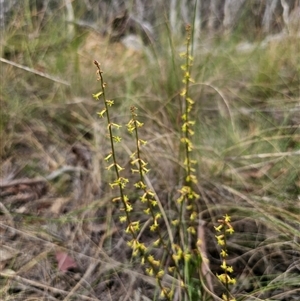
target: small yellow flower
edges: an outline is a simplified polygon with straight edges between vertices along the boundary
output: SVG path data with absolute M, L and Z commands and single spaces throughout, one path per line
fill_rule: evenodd
M 186 95 L 186 89 L 184 89 L 181 91 L 180 96 L 185 96 Z M 185 67 L 185 66 L 184 66 Z M 186 68 L 185 69 L 186 69 Z
M 191 254 L 189 253 L 184 253 L 183 256 L 186 262 L 188 262 L 191 258 Z
M 161 291 L 160 296 L 162 298 L 168 298 L 166 299 L 171 300 L 173 296 L 173 291 L 170 291 L 170 289 L 165 287 L 163 287 Z
M 157 240 L 153 242 L 153 244 L 156 248 L 160 243 L 160 239 L 157 239 Z
M 226 283 L 226 275 L 224 274 L 218 275 L 217 273 L 217 277 L 222 283 Z
M 223 293 L 222 296 L 222 300 L 227 301 L 229 301 L 229 299 L 228 299 L 226 294 Z
M 172 225 L 177 226 L 179 224 L 179 220 L 177 219 L 172 221 L 171 220 Z
M 172 267 L 168 267 L 168 271 L 171 273 L 173 273 L 175 271 L 175 267 L 173 265 Z
M 132 211 L 133 209 L 132 205 L 128 203 L 126 205 L 125 211 L 128 212 Z
M 232 273 L 233 271 L 233 267 L 232 266 L 228 266 L 226 269 L 227 272 Z
M 150 231 L 154 232 L 154 230 L 155 232 L 158 227 L 158 224 L 152 224 L 150 227 Z
M 152 268 L 148 268 L 147 267 L 146 272 L 149 276 L 153 276 L 153 269 Z
M 148 259 L 148 260 L 152 265 L 159 266 L 160 265 L 160 261 L 153 259 L 155 258 L 151 255 L 149 255 L 147 259 Z
M 178 263 L 178 262 L 181 258 L 181 256 L 179 255 L 173 254 L 172 257 L 175 262 Z
M 161 213 L 156 213 L 155 218 L 155 220 L 157 220 L 161 218 Z
M 160 279 L 163 277 L 164 273 L 164 272 L 165 271 L 161 270 L 157 273 L 156 277 Z
M 151 200 L 150 202 L 153 207 L 157 206 L 157 201 L 155 200 Z
M 127 217 L 125 216 L 120 216 L 119 219 L 121 223 L 126 222 L 127 221 Z
M 230 228 L 226 229 L 226 233 L 227 232 L 231 234 L 235 233 L 234 232 L 234 230 L 231 226 Z
M 200 239 L 198 239 L 196 245 L 199 247 L 201 247 L 202 243 L 202 240 Z
M 148 208 L 144 210 L 144 213 L 148 215 L 150 214 L 150 208 Z
M 223 257 L 229 256 L 228 255 L 225 250 L 222 249 L 220 255 L 221 253 L 222 258 Z
M 223 270 L 226 270 L 227 266 L 226 262 L 227 261 L 223 260 L 221 267 Z
M 234 278 L 230 278 L 228 282 L 231 284 L 235 284 L 236 283 L 236 279 Z
M 217 242 L 220 246 L 224 246 L 225 245 L 224 236 L 222 233 L 221 235 L 215 236 L 217 238 Z
M 195 233 L 196 235 L 196 231 L 194 227 L 189 227 L 187 228 L 187 232 L 188 232 L 194 235 Z
M 214 226 L 214 227 L 217 232 L 221 232 L 221 230 L 223 227 L 222 223 L 221 225 L 217 226 L 218 227 Z
M 231 217 L 230 216 L 226 214 L 224 217 L 225 222 L 230 222 L 231 221 Z

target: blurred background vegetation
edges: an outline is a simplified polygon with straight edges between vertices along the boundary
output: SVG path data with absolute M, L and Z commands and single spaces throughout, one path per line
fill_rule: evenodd
M 168 135 L 176 140 L 181 103 L 178 94 L 181 84 L 179 53 L 184 49 L 184 25 L 188 23 L 195 24 L 193 53 L 194 57 L 193 75 L 195 82 L 192 91 L 196 103 L 195 118 L 198 123 L 199 170 L 207 176 L 220 176 L 246 187 L 250 178 L 252 184 L 254 169 L 260 175 L 258 183 L 265 193 L 271 193 L 283 199 L 286 191 L 294 198 L 299 194 L 297 155 L 291 155 L 299 149 L 299 62 L 299 32 L 294 32 L 289 24 L 296 21 L 292 19 L 299 8 L 298 0 L 287 2 L 290 23 L 286 19 L 284 1 L 163 1 L 152 1 L 151 5 L 146 1 L 2 1 L 1 70 L 1 158 L 5 161 L 20 149 L 37 149 L 32 140 L 46 151 L 53 144 L 56 150 L 83 139 L 93 144 L 95 127 L 101 126 L 101 121 L 97 120 L 96 113 L 100 106 L 89 97 L 98 89 L 92 60 L 97 59 L 102 64 L 111 94 L 119 107 L 119 118 L 128 119 L 130 105 L 136 105 L 145 119 L 150 135 Z M 49 160 L 57 167 L 64 162 L 50 155 Z M 25 168 L 32 173 L 37 172 L 35 168 Z M 25 165 L 24 153 L 21 160 Z M 257 154 L 264 154 L 261 159 Z
M 1 179 L 6 183 L 15 179 L 43 177 L 49 180 L 50 197 L 72 197 L 73 203 L 64 212 L 72 212 L 83 204 L 87 205 L 108 193 L 107 181 L 103 160 L 109 150 L 104 121 L 96 116 L 103 106 L 92 99 L 92 94 L 100 91 L 93 60 L 97 60 L 101 63 L 107 85 L 108 98 L 113 98 L 115 102 L 113 120 L 125 125 L 130 120 L 130 106 L 135 105 L 144 124 L 141 135 L 148 143 L 144 151 L 151 170 L 150 178 L 158 195 L 164 199 L 173 194 L 180 181 L 179 139 L 180 130 L 182 74 L 180 53 L 184 51 L 186 23 L 193 24 L 193 61 L 192 76 L 195 81 L 191 88 L 191 95 L 195 103 L 193 117 L 196 122 L 195 140 L 197 168 L 202 195 L 215 190 L 224 191 L 217 196 L 210 196 L 210 202 L 222 208 L 229 202 L 238 216 L 259 218 L 284 236 L 285 241 L 294 241 L 299 256 L 300 196 L 300 45 L 299 28 L 300 4 L 298 0 L 244 1 L 230 0 L 200 1 L 173 0 L 167 1 L 115 1 L 0 0 L 1 45 L 0 100 L 1 104 L 0 135 Z M 17 197 L 6 206 L 13 212 L 32 213 L 33 208 L 20 210 L 20 188 L 8 193 L 1 185 L 3 201 L 8 194 Z M 124 127 L 119 157 L 127 164 L 133 141 Z M 88 169 L 89 176 L 84 178 L 65 171 L 66 165 Z M 253 209 L 241 208 L 238 201 L 242 199 Z M 44 204 L 35 211 L 41 212 L 52 207 Z M 33 201 L 39 200 L 39 195 L 31 197 Z

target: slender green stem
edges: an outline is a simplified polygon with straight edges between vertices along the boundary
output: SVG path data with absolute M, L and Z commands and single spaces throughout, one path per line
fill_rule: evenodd
M 107 101 L 105 87 L 106 85 L 103 78 L 103 72 L 101 69 L 100 63 L 99 62 L 95 60 L 94 63 L 96 65 L 97 69 L 97 74 L 98 74 L 101 85 L 102 94 L 101 94 L 105 107 L 108 126 L 109 135 L 111 150 L 115 172 L 117 177 L 117 180 L 120 180 L 120 175 L 119 168 L 117 162 L 113 135 L 111 119 L 110 118 L 110 113 L 108 103 Z M 134 238 L 136 238 L 136 234 L 135 232 L 131 227 L 131 219 L 128 210 L 126 210 L 127 206 L 127 201 L 126 203 L 124 191 L 121 181 L 119 181 L 118 184 L 120 192 L 120 197 L 123 204 L 128 226 L 131 233 Z

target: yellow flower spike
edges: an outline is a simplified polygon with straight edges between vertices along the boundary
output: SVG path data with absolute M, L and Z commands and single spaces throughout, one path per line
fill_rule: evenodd
M 223 258 L 221 267 L 224 271 L 224 273 L 220 275 L 217 275 L 218 279 L 224 284 L 225 284 L 225 288 L 227 293 L 222 294 L 222 300 L 227 301 L 236 301 L 235 298 L 229 297 L 230 293 L 229 292 L 228 284 L 234 284 L 236 283 L 236 279 L 230 277 L 229 274 L 233 272 L 233 268 L 232 266 L 228 266 L 225 259 L 228 255 L 227 250 L 226 239 L 226 235 L 227 233 L 231 234 L 234 233 L 234 230 L 230 223 L 231 219 L 229 215 L 227 213 L 226 215 L 222 217 L 224 218 L 217 221 L 221 224 L 218 226 L 214 227 L 217 232 L 223 232 L 223 234 L 215 236 L 217 239 L 217 243 L 222 246 L 223 246 L 220 253 L 221 257 Z

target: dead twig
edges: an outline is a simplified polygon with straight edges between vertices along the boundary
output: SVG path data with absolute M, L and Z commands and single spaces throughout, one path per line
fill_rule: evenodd
M 48 79 L 55 82 L 69 86 L 70 86 L 70 83 L 67 82 L 58 78 L 37 70 L 27 67 L 5 59 L 4 58 L 0 58 L 1 63 L 2 62 L 18 68 L 26 71 L 40 76 Z

